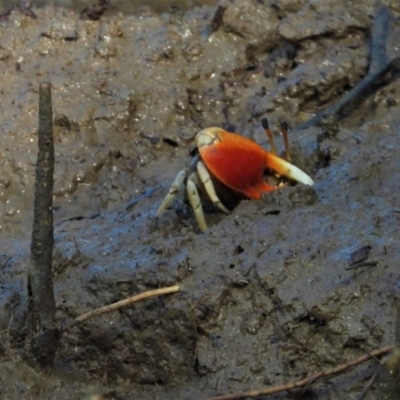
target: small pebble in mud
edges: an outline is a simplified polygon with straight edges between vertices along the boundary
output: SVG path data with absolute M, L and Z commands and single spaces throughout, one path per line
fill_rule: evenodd
M 370 245 L 366 245 L 353 252 L 350 256 L 350 260 L 349 265 L 353 265 L 367 259 L 372 248 Z
M 88 21 L 89 20 L 94 21 L 98 21 L 107 10 L 111 7 L 110 3 L 106 0 L 98 0 L 98 2 L 93 4 L 90 6 L 83 9 L 80 14 L 80 19 Z
M 317 194 L 314 188 L 312 187 L 302 185 L 298 185 L 295 187 L 286 187 L 281 190 L 277 190 L 271 193 L 267 193 L 262 196 L 263 203 L 262 207 L 264 212 L 268 214 L 273 213 L 278 213 L 278 211 L 288 211 L 293 209 L 299 206 L 311 206 L 315 204 L 318 198 Z M 267 204 L 267 207 L 264 205 Z
M 95 46 L 95 50 L 96 54 L 103 58 L 108 60 L 109 59 L 117 56 L 117 51 L 116 47 L 108 43 L 101 42 L 103 43 L 99 43 Z
M 57 114 L 54 120 L 54 125 L 57 126 L 61 127 L 65 127 L 68 131 L 71 130 L 71 124 L 67 116 L 66 116 L 62 114 Z
M 253 335 L 257 334 L 260 329 L 262 326 L 264 320 L 264 316 L 258 312 L 254 312 L 248 314 L 244 316 L 243 321 L 241 325 L 241 329 L 242 333 L 245 333 Z
M 318 197 L 316 193 L 314 188 L 309 186 L 299 185 L 296 190 L 292 191 L 294 192 L 289 193 L 289 198 L 292 204 L 292 206 L 300 205 L 301 206 L 305 205 L 308 206 L 312 206 L 317 201 Z
M 267 56 L 265 63 L 264 76 L 267 78 L 278 76 L 283 73 L 292 69 L 297 51 L 296 47 L 291 43 L 287 43 L 282 46 L 278 48 Z
M 273 344 L 277 343 L 278 341 L 279 343 L 279 338 L 275 336 L 272 336 L 270 339 L 270 343 Z
M 195 60 L 203 54 L 204 49 L 200 42 L 199 42 L 194 41 L 189 43 L 184 47 L 182 51 L 187 61 L 193 61 Z
M 393 107 L 397 105 L 397 102 L 394 96 L 390 94 L 391 95 L 388 95 L 386 99 L 386 103 L 388 107 Z

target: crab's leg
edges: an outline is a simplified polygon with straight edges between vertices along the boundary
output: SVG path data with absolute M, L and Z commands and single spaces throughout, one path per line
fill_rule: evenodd
M 187 174 L 186 170 L 181 170 L 177 175 L 174 180 L 166 196 L 157 211 L 155 217 L 159 218 L 177 197 L 182 186 L 184 182 L 185 178 Z
M 285 156 L 287 161 L 291 162 L 291 158 L 290 151 L 288 133 L 288 125 L 286 121 L 282 121 L 280 124 L 281 132 L 284 140 L 285 152 Z
M 207 226 L 204 215 L 203 209 L 201 203 L 200 197 L 195 182 L 199 180 L 196 172 L 193 172 L 188 178 L 186 186 L 187 186 L 187 192 L 188 198 L 195 215 L 196 220 L 201 231 L 204 232 L 207 230 Z
M 229 214 L 229 210 L 225 208 L 225 207 L 220 200 L 217 195 L 209 173 L 203 162 L 199 161 L 197 164 L 197 171 L 200 179 L 203 184 L 208 195 L 214 205 L 214 206 L 218 207 L 221 211 L 227 214 Z
M 262 126 L 266 133 L 270 144 L 271 150 L 271 151 L 273 154 L 277 154 L 276 148 L 274 143 L 273 136 L 269 127 L 269 123 L 267 118 L 262 118 L 261 122 Z

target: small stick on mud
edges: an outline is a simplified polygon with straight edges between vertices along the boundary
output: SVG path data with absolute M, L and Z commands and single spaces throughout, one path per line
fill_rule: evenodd
M 206 37 L 207 39 L 208 40 L 214 32 L 218 31 L 221 26 L 223 22 L 224 15 L 226 10 L 226 6 L 219 5 L 210 23 L 204 31 L 202 35 Z
M 370 61 L 369 70 L 366 76 L 350 91 L 338 101 L 306 122 L 295 128 L 296 131 L 304 130 L 312 126 L 318 125 L 327 120 L 336 120 L 349 114 L 357 105 L 363 101 L 365 97 L 378 87 L 389 72 L 392 72 L 399 68 L 400 55 L 398 53 L 395 57 L 389 58 L 387 53 L 386 46 L 390 21 L 393 17 L 390 10 L 387 6 L 380 6 L 377 10 L 375 16 L 372 29 L 370 52 Z
M 96 316 L 114 311 L 118 309 L 126 306 L 138 301 L 146 299 L 152 297 L 174 293 L 178 292 L 180 289 L 178 285 L 174 285 L 174 286 L 152 290 L 136 295 L 130 297 L 112 304 L 99 308 L 81 315 L 76 318 L 70 323 L 64 327 L 60 328 L 60 333 L 70 329 L 75 326 Z
M 379 370 L 377 370 L 372 376 L 365 387 L 360 395 L 357 399 L 358 400 L 364 400 L 368 392 L 372 387 L 379 375 Z
M 207 400 L 240 400 L 248 398 L 253 398 L 261 396 L 265 396 L 307 387 L 312 384 L 318 379 L 343 373 L 353 367 L 361 364 L 373 358 L 385 355 L 393 349 L 393 346 L 387 346 L 380 349 L 375 350 L 356 359 L 329 370 L 319 372 L 298 381 L 278 386 L 265 388 L 248 392 L 218 396 L 206 399 Z
M 395 345 L 393 350 L 389 357 L 384 362 L 380 370 L 379 377 L 379 393 L 382 399 L 389 400 L 395 400 L 399 399 L 400 387 L 400 300 L 396 299 L 396 314 L 395 337 Z
M 28 295 L 27 316 L 30 340 L 28 344 L 28 356 L 44 367 L 53 364 L 58 338 L 58 333 L 54 327 L 55 311 L 56 309 L 52 278 L 52 259 L 54 239 L 53 232 L 53 184 L 54 162 L 53 119 L 51 92 L 51 83 L 41 83 L 39 87 L 39 112 L 38 155 L 36 167 L 34 206 L 34 217 L 31 246 L 31 257 L 28 278 Z
M 210 34 L 214 33 L 215 32 L 219 29 L 223 22 L 223 18 L 226 10 L 226 7 L 221 5 L 219 5 L 214 15 L 210 24 Z
M 378 265 L 378 261 L 365 261 L 349 267 L 346 267 L 345 270 L 348 271 L 364 267 L 376 267 L 374 266 Z

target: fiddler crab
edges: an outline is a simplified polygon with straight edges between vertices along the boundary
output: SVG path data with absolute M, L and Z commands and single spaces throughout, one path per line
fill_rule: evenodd
M 217 194 L 215 186 L 221 183 L 226 187 L 248 199 L 260 199 L 263 193 L 272 191 L 287 184 L 290 179 L 310 186 L 315 183 L 307 174 L 291 163 L 287 126 L 287 122 L 281 122 L 280 126 L 284 142 L 286 160 L 278 156 L 267 118 L 263 118 L 261 122 L 270 143 L 271 151 L 268 151 L 252 140 L 235 133 L 228 132 L 218 127 L 211 127 L 201 130 L 196 136 L 195 141 L 199 154 L 195 156 L 187 168 L 179 172 L 173 182 L 167 194 L 155 215 L 156 222 L 159 218 L 177 197 L 186 180 L 187 197 L 194 212 L 199 229 L 204 233 L 207 229 L 207 224 L 205 219 L 198 189 L 205 191 L 214 206 L 228 215 L 230 211 L 224 205 Z

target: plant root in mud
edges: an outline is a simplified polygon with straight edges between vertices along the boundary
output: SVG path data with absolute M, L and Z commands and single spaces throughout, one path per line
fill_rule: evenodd
M 393 348 L 393 346 L 388 346 L 375 350 L 356 359 L 338 366 L 329 370 L 319 372 L 311 375 L 301 380 L 278 386 L 265 388 L 263 389 L 240 393 L 224 395 L 213 397 L 205 400 L 240 400 L 248 398 L 253 398 L 275 394 L 296 389 L 302 389 L 307 388 L 321 378 L 328 377 L 346 372 L 351 368 L 359 365 L 369 360 L 388 354 Z
M 400 54 L 388 55 L 386 47 L 386 41 L 389 34 L 391 20 L 394 18 L 390 10 L 387 6 L 380 6 L 376 12 L 372 28 L 370 52 L 370 61 L 369 70 L 366 76 L 351 90 L 339 100 L 335 103 L 295 129 L 297 131 L 303 130 L 315 125 L 334 125 L 338 119 L 350 114 L 353 109 L 365 99 L 365 97 L 377 89 L 387 75 L 399 69 L 400 58 Z

